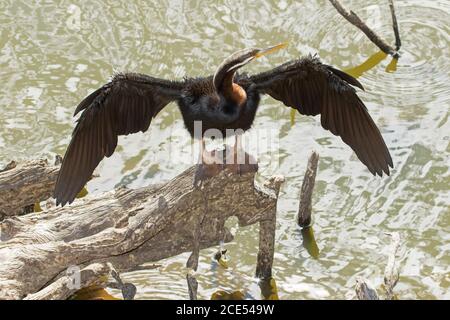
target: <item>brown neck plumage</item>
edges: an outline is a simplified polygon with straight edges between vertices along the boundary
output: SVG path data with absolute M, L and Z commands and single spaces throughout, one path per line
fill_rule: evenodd
M 216 83 L 216 87 L 219 93 L 221 93 L 226 99 L 235 103 L 239 106 L 243 105 L 245 103 L 247 96 L 245 90 L 240 86 L 233 81 L 234 79 L 235 71 L 233 70 L 224 74 L 220 83 Z

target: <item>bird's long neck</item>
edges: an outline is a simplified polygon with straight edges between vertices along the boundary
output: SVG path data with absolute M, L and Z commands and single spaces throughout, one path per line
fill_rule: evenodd
M 226 72 L 222 75 L 221 79 L 215 83 L 216 88 L 219 94 L 220 94 L 228 101 L 235 103 L 239 106 L 243 105 L 246 101 L 247 97 L 245 90 L 240 86 L 234 82 L 235 70 L 231 70 L 233 71 Z

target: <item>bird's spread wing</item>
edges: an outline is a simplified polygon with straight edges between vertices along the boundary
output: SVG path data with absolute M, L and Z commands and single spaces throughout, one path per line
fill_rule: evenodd
M 353 149 L 358 157 L 368 168 L 372 173 L 382 176 L 383 171 L 389 176 L 389 167 L 393 167 L 392 159 L 379 130 L 370 116 L 364 104 L 357 95 L 352 85 L 363 89 L 362 85 L 353 77 L 330 66 L 321 63 L 318 58 L 310 56 L 299 60 L 289 62 L 267 72 L 251 76 L 249 79 L 259 92 L 267 94 L 289 106 L 298 110 L 301 114 L 314 116 L 320 114 L 321 118 L 321 123 L 324 128 L 341 137 L 343 141 Z
M 57 203 L 64 205 L 73 201 L 77 194 L 91 177 L 94 170 L 103 158 L 111 156 L 116 147 L 119 135 L 125 135 L 147 130 L 153 117 L 170 102 L 178 98 L 182 89 L 182 83 L 163 80 L 140 74 L 129 73 L 116 75 L 111 81 L 85 98 L 78 106 L 75 111 L 75 115 L 82 111 L 81 115 L 73 132 L 71 141 L 65 155 L 58 177 L 54 193 Z

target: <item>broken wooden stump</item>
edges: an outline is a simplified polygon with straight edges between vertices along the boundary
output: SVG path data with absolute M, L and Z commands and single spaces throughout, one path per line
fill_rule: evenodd
M 308 162 L 301 189 L 299 207 L 297 222 L 302 227 L 306 227 L 311 225 L 312 203 L 312 196 L 315 184 L 315 180 L 317 171 L 319 156 L 317 152 L 313 151 L 310 156 Z
M 266 212 L 267 214 L 265 218 L 259 221 L 259 250 L 257 256 L 257 263 L 255 276 L 260 279 L 266 280 L 272 277 L 272 271 L 275 243 L 276 217 L 276 206 Z M 278 199 L 278 195 L 281 185 L 284 181 L 284 177 L 280 176 L 273 176 L 265 185 L 272 186 L 276 193 L 275 195 Z
M 316 242 L 312 225 L 312 197 L 314 189 L 319 159 L 319 155 L 317 152 L 313 151 L 309 157 L 308 162 L 299 196 L 299 207 L 297 215 L 297 223 L 301 228 L 301 235 L 303 240 L 302 245 L 313 258 L 317 259 L 319 255 L 319 249 Z
M 51 208 L 42 212 L 19 216 L 15 216 L 2 207 L 5 217 L 0 223 L 0 299 L 46 298 L 63 299 L 69 294 L 67 290 L 59 290 L 66 280 L 68 268 L 76 267 L 87 272 L 92 265 L 110 263 L 119 272 L 131 271 L 140 268 L 146 263 L 153 262 L 185 252 L 198 250 L 231 241 L 233 237 L 225 226 L 225 221 L 232 216 L 236 216 L 240 226 L 269 222 L 273 224 L 278 194 L 281 182 L 278 178 L 269 180 L 264 186 L 255 182 L 255 172 L 249 172 L 239 176 L 227 169 L 203 182 L 201 189 L 193 187 L 195 165 L 166 183 L 132 190 L 123 187 L 99 196 L 88 195 L 68 206 Z M 259 260 L 258 270 L 264 270 L 261 275 L 270 274 L 273 258 L 273 233 L 266 238 L 269 245 L 259 251 L 264 253 Z M 52 191 L 55 180 L 43 177 L 47 192 L 38 194 L 31 188 L 32 201 L 43 201 Z M 59 168 L 38 163 L 33 168 L 28 164 L 25 168 L 26 172 L 41 172 L 43 167 L 56 177 Z M 10 192 L 18 192 L 23 181 L 19 179 Z M 198 229 L 198 221 L 202 221 L 197 240 L 192 231 Z M 37 182 L 32 184 L 36 190 L 43 187 Z M 22 172 L 17 172 L 23 179 L 27 179 Z M 208 207 L 205 215 L 205 200 Z

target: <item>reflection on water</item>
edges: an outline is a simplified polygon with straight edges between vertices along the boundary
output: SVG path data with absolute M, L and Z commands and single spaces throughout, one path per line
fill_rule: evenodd
M 356 78 L 360 78 L 364 73 L 370 70 L 375 67 L 382 61 L 387 57 L 387 54 L 381 51 L 379 51 L 373 55 L 368 58 L 368 59 L 358 66 L 344 70 L 346 72 Z
M 374 178 L 340 140 L 322 129 L 318 120 L 298 115 L 291 126 L 290 111 L 272 99 L 264 98 L 254 127 L 269 128 L 280 135 L 279 166 L 270 167 L 271 151 L 266 149 L 260 156 L 270 160 L 266 169 L 261 167 L 260 180 L 276 173 L 286 176 L 279 203 L 274 275 L 279 299 L 344 298 L 354 285 L 356 276 L 369 277 L 375 285 L 381 284 L 389 243 L 386 231 L 399 230 L 403 237 L 401 279 L 396 289 L 400 298 L 449 298 L 449 224 L 450 220 L 449 129 L 450 3 L 446 1 L 397 0 L 396 5 L 403 45 L 400 60 L 383 59 L 361 32 L 338 16 L 334 8 L 326 0 L 240 2 L 223 0 L 208 4 L 198 0 L 180 0 L 152 2 L 132 0 L 86 2 L 77 0 L 56 2 L 2 0 L 0 4 L 0 105 L 0 168 L 12 159 L 18 160 L 41 157 L 54 158 L 55 153 L 64 154 L 74 123 L 72 116 L 75 106 L 86 94 L 103 84 L 114 71 L 131 70 L 168 78 L 180 78 L 187 75 L 211 74 L 224 57 L 239 48 L 254 46 L 263 47 L 286 41 L 291 44 L 288 48 L 246 67 L 246 72 L 258 72 L 303 54 L 317 52 L 324 61 L 346 70 L 366 64 L 374 64 L 358 78 L 366 89 L 361 96 L 380 128 L 393 156 L 395 167 L 390 177 Z M 116 154 L 101 163 L 97 173 L 101 176 L 90 181 L 87 187 L 90 193 L 97 194 L 123 184 L 136 188 L 169 179 L 190 165 L 176 161 L 178 155 L 170 148 L 172 135 L 184 128 L 176 105 L 170 105 L 159 114 L 148 132 L 120 138 Z M 253 278 L 257 248 L 257 228 L 238 229 L 235 240 L 227 245 L 230 269 L 213 268 L 211 260 L 217 248 L 202 251 L 198 275 L 200 297 L 208 299 L 217 291 L 242 292 L 249 298 L 263 298 L 257 281 Z M 162 268 L 130 273 L 123 278 L 138 285 L 137 298 L 187 298 L 184 268 L 188 253 L 163 261 Z M 299 194 L 308 155 L 313 148 L 321 154 L 314 199 L 314 236 L 321 253 L 315 260 L 305 248 L 295 220 Z M 346 7 L 351 8 L 388 41 L 394 42 L 388 5 L 385 0 L 369 1 L 346 0 Z
M 279 300 L 278 293 L 278 292 L 275 279 L 271 278 L 267 279 L 264 279 L 259 281 L 259 285 L 261 292 L 261 294 L 264 300 Z
M 312 226 L 308 226 L 301 229 L 301 233 L 303 241 L 302 243 L 304 248 L 305 248 L 310 255 L 312 257 L 316 259 L 319 257 L 320 251 L 320 250 L 315 239 L 313 228 Z

